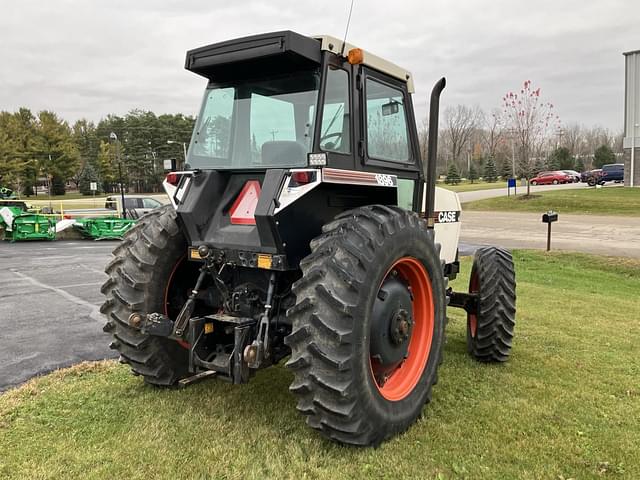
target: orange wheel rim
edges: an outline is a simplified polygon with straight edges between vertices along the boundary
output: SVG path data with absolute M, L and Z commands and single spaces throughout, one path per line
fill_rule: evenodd
M 412 257 L 403 257 L 394 263 L 385 276 L 383 282 L 391 272 L 395 271 L 406 283 L 412 295 L 412 311 L 414 323 L 408 347 L 408 354 L 406 358 L 394 371 L 390 373 L 382 384 L 375 378 L 373 360 L 369 359 L 370 368 L 374 382 L 380 394 L 386 399 L 392 401 L 399 401 L 407 397 L 413 392 L 421 377 L 426 367 L 431 349 L 434 330 L 434 319 L 435 315 L 432 288 L 429 275 L 424 266 L 420 261 Z
M 468 316 L 468 322 L 470 333 L 472 338 L 475 338 L 477 334 L 477 315 L 474 313 L 470 313 Z M 469 292 L 472 293 L 478 293 L 479 289 L 479 278 L 475 270 L 471 275 L 470 281 Z

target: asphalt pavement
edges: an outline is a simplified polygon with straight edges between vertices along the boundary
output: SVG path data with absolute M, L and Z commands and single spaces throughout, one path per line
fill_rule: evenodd
M 552 249 L 556 250 L 575 251 L 602 255 L 640 258 L 640 217 L 561 214 L 557 222 L 552 224 Z M 494 245 L 506 248 L 545 249 L 547 238 L 547 224 L 542 223 L 542 213 L 464 211 L 463 205 L 461 217 L 461 243 L 467 244 L 466 249 L 471 245 Z
M 100 287 L 107 277 L 103 271 L 117 242 L 58 241 L 54 242 L 0 242 L 0 359 L 0 391 L 16 386 L 35 375 L 42 374 L 83 361 L 116 358 L 116 354 L 108 348 L 110 337 L 101 330 L 105 320 L 99 309 L 102 302 Z

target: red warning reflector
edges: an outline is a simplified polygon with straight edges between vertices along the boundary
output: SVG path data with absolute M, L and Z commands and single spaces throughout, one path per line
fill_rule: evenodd
M 250 180 L 246 182 L 238 196 L 234 202 L 229 212 L 230 216 L 230 220 L 232 224 L 249 225 L 254 225 L 256 224 L 254 215 L 261 191 L 260 183 L 256 180 Z

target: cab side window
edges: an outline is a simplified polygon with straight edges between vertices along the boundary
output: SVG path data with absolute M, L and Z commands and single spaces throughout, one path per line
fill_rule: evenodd
M 351 152 L 350 115 L 349 86 L 349 79 L 347 71 L 330 66 L 328 72 L 325 99 L 323 107 L 321 129 L 320 146 L 322 150 L 347 154 Z
M 404 103 L 404 97 L 402 91 L 368 77 L 365 84 L 366 96 L 366 115 L 367 149 L 369 158 L 386 161 L 406 163 L 410 161 L 407 124 Z

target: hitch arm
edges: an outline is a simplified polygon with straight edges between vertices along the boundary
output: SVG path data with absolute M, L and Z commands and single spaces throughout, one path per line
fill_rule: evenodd
M 181 338 L 195 308 L 195 301 L 205 277 L 208 272 L 206 264 L 204 264 L 200 269 L 200 273 L 195 286 L 191 292 L 187 300 L 181 310 L 175 322 L 174 329 L 174 336 Z
M 465 310 L 469 314 L 476 314 L 478 307 L 478 293 L 471 293 L 455 292 L 450 289 L 447 293 L 449 300 L 448 306 L 452 307 L 461 308 Z

